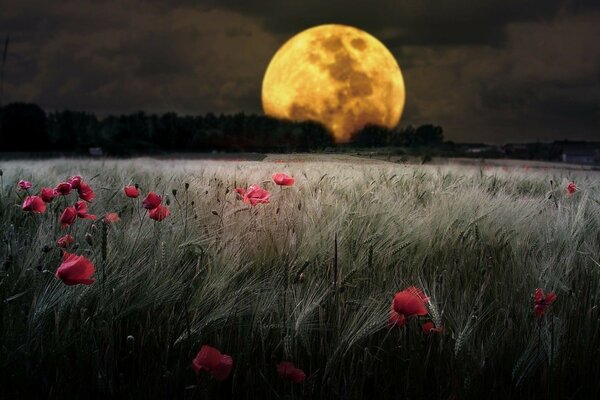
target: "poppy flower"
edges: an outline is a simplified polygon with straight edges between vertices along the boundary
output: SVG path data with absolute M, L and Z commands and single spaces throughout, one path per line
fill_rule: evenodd
M 74 223 L 77 216 L 77 211 L 75 207 L 74 206 L 70 206 L 70 207 L 65 208 L 60 217 L 60 223 L 63 228 L 68 226 Z
M 54 189 L 57 195 L 61 195 L 64 196 L 70 194 L 72 190 L 72 188 L 71 184 L 67 182 L 63 182 L 63 183 L 58 184 L 55 189 Z
M 32 183 L 29 181 L 23 180 L 19 180 L 18 185 L 21 191 L 22 190 L 27 190 L 31 188 L 32 187 Z
M 192 367 L 197 375 L 203 369 L 210 373 L 216 380 L 221 381 L 225 380 L 229 375 L 232 369 L 233 363 L 232 358 L 228 355 L 221 354 L 220 351 L 210 346 L 203 345 L 200 350 L 192 361 Z
M 150 210 L 152 210 L 156 208 L 160 205 L 162 200 L 161 196 L 160 196 L 153 192 L 150 192 L 143 201 L 142 204 L 143 208 Z
M 124 191 L 126 196 L 132 198 L 137 198 L 139 195 L 139 191 L 135 186 L 131 185 L 130 186 L 126 186 L 124 187 Z
M 395 294 L 393 299 L 390 316 L 388 323 L 389 326 L 402 326 L 406 323 L 406 319 L 412 316 L 420 316 L 427 315 L 428 313 L 426 305 L 428 298 L 421 290 L 413 286 Z
M 443 332 L 443 328 L 441 327 L 436 327 L 434 323 L 432 321 L 428 321 L 422 324 L 422 329 L 423 333 L 427 335 L 433 332 L 437 332 L 439 333 Z
M 74 205 L 75 209 L 77 212 L 77 216 L 80 218 L 94 220 L 96 219 L 96 216 L 88 213 L 88 207 L 86 202 L 84 201 L 79 201 Z
M 38 213 L 44 213 L 46 209 L 46 205 L 40 196 L 27 196 L 24 201 L 22 205 L 22 210 Z
M 50 203 L 56 196 L 54 189 L 45 187 L 41 189 L 40 195 L 42 199 L 45 203 Z
M 94 192 L 89 185 L 82 181 L 78 184 L 77 190 L 78 194 L 81 199 L 87 202 L 92 202 L 95 196 Z
M 72 189 L 77 189 L 79 188 L 82 181 L 82 177 L 80 176 L 73 176 L 66 181 L 71 185 Z
M 111 212 L 112 213 L 107 213 L 104 218 L 104 220 L 108 223 L 114 223 L 120 221 L 120 217 L 119 216 L 117 213 Z
M 258 185 L 254 184 L 249 187 L 247 191 L 242 188 L 236 188 L 235 190 L 243 199 L 244 203 L 248 203 L 252 206 L 261 203 L 269 204 L 269 198 L 271 194 L 267 191 Z
M 306 376 L 303 370 L 296 368 L 292 362 L 282 361 L 276 367 L 278 374 L 281 378 L 289 380 L 296 383 L 301 383 L 305 381 Z
M 70 244 L 74 242 L 75 240 L 73 236 L 69 234 L 66 234 L 58 239 L 57 242 L 58 247 L 65 248 Z
M 569 196 L 574 194 L 577 190 L 577 187 L 575 183 L 573 182 L 569 182 L 566 187 L 567 193 Z
M 294 178 L 287 175 L 283 173 L 277 173 L 272 175 L 272 178 L 274 182 L 278 185 L 283 186 L 291 186 L 294 184 L 295 180 Z
M 150 218 L 157 221 L 161 221 L 163 220 L 170 215 L 170 211 L 167 207 L 162 205 L 158 205 L 157 207 L 153 209 L 148 212 Z
M 391 327 L 396 326 L 401 327 L 405 325 L 406 323 L 406 319 L 404 315 L 402 314 L 397 313 L 394 309 L 392 304 L 388 321 L 388 326 Z
M 536 288 L 534 295 L 534 313 L 538 319 L 544 316 L 546 312 L 548 307 L 556 301 L 557 297 L 554 292 L 548 292 L 545 296 L 541 288 Z
M 84 256 L 80 256 L 66 252 L 63 252 L 63 261 L 56 271 L 55 276 L 66 284 L 71 285 L 81 284 L 88 285 L 92 284 L 95 281 L 89 277 L 96 271 L 91 261 Z

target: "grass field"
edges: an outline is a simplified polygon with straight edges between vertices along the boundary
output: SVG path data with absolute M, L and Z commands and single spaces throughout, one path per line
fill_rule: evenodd
M 104 161 L 69 160 L 0 162 L 3 171 L 0 204 L 0 398 L 201 398 L 270 399 L 289 398 L 474 399 L 489 398 L 588 399 L 600 390 L 600 172 L 459 166 L 413 166 L 354 159 L 289 161 L 270 155 L 264 162 L 157 160 Z M 80 219 L 66 229 L 57 222 L 64 207 L 75 202 L 76 194 L 54 199 L 42 215 L 21 210 L 24 194 L 17 186 L 18 179 L 31 180 L 34 194 L 42 187 L 50 187 L 79 174 L 97 193 L 88 210 L 100 218 L 95 221 Z M 67 286 L 54 276 L 62 257 L 55 241 L 68 231 L 76 240 L 67 251 L 88 257 L 96 267 L 94 284 Z M 387 326 L 393 294 L 411 286 L 421 288 L 428 297 L 428 316 L 408 318 L 405 326 Z M 197 377 L 190 364 L 202 344 L 215 347 L 234 358 L 232 374 L 219 382 L 203 371 Z M 139 202 L 151 190 L 162 195 L 172 214 L 159 223 L 147 218 Z M 237 198 L 234 189 L 259 183 L 272 193 L 270 203 L 250 207 Z M 286 359 L 307 373 L 304 383 L 287 382 L 278 376 L 275 366 Z M 535 317 L 533 295 L 536 288 L 556 292 L 557 299 L 540 319 Z M 274 172 L 285 172 L 297 178 L 294 186 L 282 188 L 270 182 Z M 137 182 L 142 193 L 138 200 L 125 197 L 122 187 Z M 420 324 L 429 319 L 443 332 L 424 333 Z M 99 219 L 108 212 L 119 212 L 121 221 L 109 224 Z M 565 186 L 573 180 L 579 189 L 569 196 Z

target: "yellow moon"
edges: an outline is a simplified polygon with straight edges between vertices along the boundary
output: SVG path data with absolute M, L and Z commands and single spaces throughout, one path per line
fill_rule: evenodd
M 311 120 L 324 124 L 333 135 L 337 143 L 348 142 L 354 133 L 369 124 L 394 128 L 399 122 L 405 104 L 405 90 L 403 77 L 395 58 L 381 42 L 366 32 L 353 27 L 335 24 L 327 24 L 308 29 L 292 37 L 276 52 L 268 66 L 262 82 L 262 104 L 265 114 L 278 118 L 298 121 Z

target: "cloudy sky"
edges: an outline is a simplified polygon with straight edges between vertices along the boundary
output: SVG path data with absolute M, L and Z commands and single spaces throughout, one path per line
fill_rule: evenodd
M 341 23 L 355 26 L 377 36 L 395 56 L 403 73 L 407 92 L 406 107 L 400 125 L 431 123 L 443 125 L 446 138 L 457 141 L 502 142 L 565 139 L 600 139 L 600 2 L 596 0 L 405 0 L 358 1 L 350 0 L 257 1 L 239 0 L 170 1 L 112 0 L 21 1 L 0 0 L 0 39 L 10 33 L 3 102 L 20 101 L 36 102 L 47 110 L 68 109 L 91 111 L 101 115 L 141 111 L 160 113 L 170 111 L 193 114 L 246 112 L 261 113 L 260 91 L 262 78 L 271 57 L 282 43 L 301 30 L 324 23 Z

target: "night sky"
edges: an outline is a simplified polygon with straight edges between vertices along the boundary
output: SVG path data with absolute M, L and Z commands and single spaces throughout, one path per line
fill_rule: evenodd
M 330 1 L 318 0 L 290 1 L 152 1 L 130 0 L 96 1 L 30 1 L 0 0 L 0 39 L 10 32 L 3 103 L 17 101 L 38 102 L 45 110 L 66 109 L 90 111 L 102 115 L 143 110 L 151 114 L 172 111 L 185 114 L 224 113 L 262 113 L 260 97 L 262 77 L 273 54 L 291 36 L 311 26 L 327 23 L 348 24 L 364 30 L 381 40 L 395 56 L 403 73 L 407 92 L 406 107 L 400 125 L 431 123 L 443 126 L 447 140 L 496 143 L 562 139 L 600 140 L 600 1 L 520 0 L 444 0 Z

